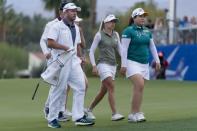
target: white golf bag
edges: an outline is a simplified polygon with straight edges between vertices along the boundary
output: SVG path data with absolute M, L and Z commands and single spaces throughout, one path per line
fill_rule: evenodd
M 72 51 L 61 53 L 63 54 L 59 54 L 56 60 L 55 60 L 49 65 L 48 66 L 46 70 L 41 74 L 41 78 L 46 82 L 52 85 L 53 85 L 57 86 L 59 82 L 59 78 L 61 71 L 61 70 L 64 66 L 66 63 L 67 62 L 71 59 L 70 58 L 76 54 L 75 51 L 71 50 Z

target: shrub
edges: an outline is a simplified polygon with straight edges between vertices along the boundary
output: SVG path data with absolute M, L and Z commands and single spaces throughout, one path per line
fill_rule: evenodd
M 27 68 L 28 62 L 28 53 L 24 50 L 20 48 L 14 47 L 16 46 L 11 46 L 5 43 L 0 43 L 0 64 L 1 62 L 0 67 L 0 77 L 3 78 L 11 78 L 15 76 L 16 75 L 14 75 L 16 71 L 22 69 Z
M 41 74 L 41 72 L 42 74 L 44 70 L 42 69 L 46 68 L 45 65 L 45 63 L 42 63 L 41 66 L 37 67 L 34 67 L 31 72 L 32 77 L 35 78 L 39 78 Z

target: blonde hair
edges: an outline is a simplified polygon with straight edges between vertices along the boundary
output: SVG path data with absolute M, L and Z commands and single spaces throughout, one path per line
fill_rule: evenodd
M 102 29 L 103 31 L 104 25 L 104 19 L 103 19 L 100 24 L 99 29 L 99 33 Z

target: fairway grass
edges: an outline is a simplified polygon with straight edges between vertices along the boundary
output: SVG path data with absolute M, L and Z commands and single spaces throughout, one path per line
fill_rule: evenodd
M 131 83 L 127 80 L 120 78 L 118 78 L 115 83 L 116 103 L 117 110 L 126 117 L 123 121 L 115 122 L 111 122 L 111 113 L 108 102 L 106 96 L 96 107 L 94 111 L 96 118 L 96 124 L 91 127 L 76 127 L 72 121 L 61 123 L 62 127 L 61 129 L 51 129 L 47 127 L 47 123 L 45 119 L 44 120 L 43 109 L 44 103 L 47 97 L 48 91 L 49 89 L 47 84 L 41 83 L 34 101 L 31 100 L 32 95 L 36 85 L 39 79 L 20 79 L 0 80 L 0 131 L 57 131 L 125 131 L 197 131 L 197 82 L 164 81 L 150 81 L 146 83 L 144 94 L 144 100 L 142 106 L 142 111 L 144 112 L 148 122 L 142 123 L 127 123 L 127 117 L 130 111 L 131 91 L 132 93 Z M 89 88 L 85 100 L 85 106 L 87 107 L 93 99 L 97 93 L 100 87 L 100 80 L 97 78 L 89 78 Z M 72 92 L 70 93 L 68 97 L 68 106 L 71 111 Z

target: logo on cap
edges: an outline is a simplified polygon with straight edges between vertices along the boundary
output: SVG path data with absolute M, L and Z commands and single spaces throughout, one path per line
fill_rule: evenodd
M 149 14 L 146 12 L 141 8 L 137 8 L 132 12 L 132 16 L 131 14 L 132 18 L 133 18 L 140 15 L 144 15 L 147 16 Z

